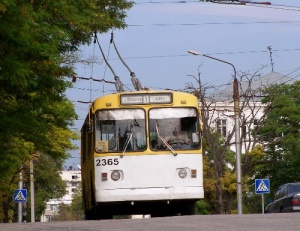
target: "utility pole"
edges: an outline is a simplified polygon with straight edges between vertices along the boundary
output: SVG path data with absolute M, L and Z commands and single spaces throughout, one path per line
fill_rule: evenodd
M 211 56 L 200 53 L 196 51 L 190 50 L 188 50 L 188 53 L 201 56 L 230 65 L 233 68 L 234 72 L 233 90 L 234 108 L 235 133 L 235 137 L 236 157 L 236 168 L 237 174 L 236 178 L 237 190 L 237 206 L 238 214 L 242 214 L 242 183 L 241 162 L 241 152 L 240 131 L 240 118 L 239 97 L 239 90 L 238 81 L 236 75 L 236 70 L 235 66 L 231 63 Z
M 34 186 L 34 182 L 33 165 L 33 161 L 31 158 L 30 163 L 30 187 L 31 191 L 30 189 L 31 195 L 31 222 L 35 222 L 35 197 Z
M 18 202 L 18 223 L 22 223 L 23 215 L 23 204 L 22 202 Z M 22 172 L 23 166 L 22 164 L 21 167 L 19 175 L 19 189 L 23 189 L 23 176 Z

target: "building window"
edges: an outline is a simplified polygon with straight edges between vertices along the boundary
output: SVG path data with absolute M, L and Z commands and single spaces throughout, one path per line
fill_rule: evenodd
M 76 175 L 72 175 L 72 179 L 78 179 L 78 176 Z
M 57 205 L 50 205 L 50 210 L 53 211 L 57 211 Z
M 217 119 L 216 122 L 216 128 L 218 135 L 219 133 L 221 137 L 224 138 L 225 138 L 227 134 L 226 131 L 227 130 L 226 127 L 227 122 L 226 119 Z
M 77 182 L 72 182 L 71 185 L 73 187 L 77 187 L 78 183 L 77 185 Z

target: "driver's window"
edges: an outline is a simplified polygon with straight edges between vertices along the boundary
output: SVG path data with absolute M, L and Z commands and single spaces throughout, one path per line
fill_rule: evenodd
M 97 152 L 115 151 L 119 152 L 128 151 L 132 151 L 146 149 L 146 138 L 145 117 L 145 113 L 143 109 L 118 109 L 114 110 L 99 110 L 96 114 L 96 133 L 95 131 L 96 138 L 96 146 L 95 148 Z
M 162 150 L 167 148 L 176 150 L 185 149 L 196 149 L 200 147 L 200 134 L 199 127 L 198 118 L 196 114 L 196 110 L 191 108 L 156 108 L 150 110 L 149 116 L 150 146 L 151 150 Z M 170 144 L 171 148 L 169 146 Z

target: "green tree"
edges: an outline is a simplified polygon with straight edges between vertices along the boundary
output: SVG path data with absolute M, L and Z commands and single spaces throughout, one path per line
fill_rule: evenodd
M 36 195 L 43 196 L 48 199 L 51 198 L 51 194 L 57 191 L 57 187 L 61 191 L 66 186 L 60 182 L 60 178 L 57 172 L 62 169 L 62 165 L 67 156 L 67 150 L 73 149 L 74 147 L 71 142 L 71 139 L 77 139 L 78 135 L 65 127 L 56 125 L 49 121 L 48 124 L 49 129 L 48 134 L 45 133 L 44 139 L 41 139 L 39 144 L 37 145 L 26 141 L 13 143 L 11 147 L 18 146 L 11 150 L 10 156 L 14 157 L 16 160 L 8 170 L 15 170 L 11 174 L 7 174 L 1 177 L 3 184 L 0 185 L 3 203 L 4 218 L 8 219 L 9 210 L 15 210 L 15 214 L 17 214 L 16 210 L 16 206 L 13 206 L 12 201 L 13 200 L 12 195 L 14 189 L 18 188 L 17 184 L 19 177 L 19 173 L 22 172 L 25 185 L 29 186 L 29 160 L 34 158 L 37 163 L 35 170 L 37 171 L 36 178 L 37 181 L 36 188 Z M 44 115 L 50 117 L 55 116 L 57 121 L 69 118 L 68 113 L 72 116 L 76 113 L 72 113 L 73 109 L 71 106 L 65 107 L 65 103 L 61 103 L 57 110 L 53 112 L 53 115 Z M 46 190 L 42 187 L 37 187 L 38 186 L 45 186 L 51 182 L 52 182 Z M 44 206 L 39 210 L 37 210 L 39 216 Z M 33 147 L 37 147 L 41 151 L 39 151 Z M 41 164 L 43 167 L 39 168 Z M 37 201 L 40 199 L 38 196 Z M 41 143 L 45 142 L 44 145 Z
M 65 181 L 61 179 L 60 173 L 61 167 L 61 163 L 57 163 L 57 160 L 48 155 L 40 155 L 39 157 L 34 159 L 33 163 L 34 169 L 33 167 L 34 172 L 35 208 L 35 217 L 38 222 L 43 212 L 46 208 L 46 201 L 50 198 L 59 198 L 63 197 L 66 193 L 66 185 Z M 24 182 L 27 187 L 29 196 L 26 205 L 26 220 L 29 221 L 31 220 L 31 203 L 30 192 L 31 194 L 30 187 L 29 166 L 26 166 L 25 174 L 23 175 L 29 176 L 24 179 Z
M 205 200 L 209 206 L 209 212 L 218 214 L 231 213 L 237 213 L 237 207 L 236 158 L 235 154 L 230 148 L 235 145 L 235 128 L 226 129 L 225 133 L 222 127 L 217 124 L 223 119 L 233 122 L 233 106 L 228 102 L 232 101 L 233 92 L 231 87 L 214 94 L 210 94 L 211 90 L 215 93 L 216 86 L 206 86 L 201 83 L 200 72 L 198 68 L 198 78 L 191 75 L 198 83 L 199 87 L 195 88 L 192 84 L 188 84 L 187 90 L 195 94 L 199 99 L 199 103 L 202 110 L 203 136 L 203 148 L 204 152 L 203 159 Z M 244 195 L 251 193 L 250 190 L 253 183 L 253 177 L 255 177 L 259 168 L 264 164 L 260 158 L 264 155 L 263 146 L 260 146 L 257 136 L 260 126 L 256 126 L 263 123 L 265 116 L 258 117 L 265 106 L 254 95 L 263 89 L 255 88 L 262 78 L 258 70 L 254 73 L 243 72 L 237 73 L 239 81 L 240 100 L 239 109 L 239 116 L 241 129 L 240 140 L 243 152 L 241 157 L 242 169 L 242 190 Z M 250 213 L 254 210 L 247 207 L 243 206 L 243 213 Z
M 71 208 L 71 209 L 73 216 L 73 220 L 83 220 L 84 218 L 84 210 L 82 200 L 82 195 L 81 184 L 78 188 L 72 201 Z
M 58 213 L 53 219 L 53 220 L 58 221 L 84 220 L 84 211 L 82 203 L 82 201 L 81 186 L 79 186 L 77 191 L 76 192 L 71 204 L 70 205 L 64 204 L 63 203 L 59 205 L 58 212 Z
M 209 206 L 207 202 L 204 200 L 200 200 L 196 202 L 196 207 L 195 212 L 196 214 L 205 215 L 210 214 L 209 210 Z
M 255 183 L 254 179 L 257 178 L 266 178 L 260 174 L 260 170 L 266 167 L 268 164 L 264 162 L 265 156 L 266 158 L 266 153 L 263 145 L 256 145 L 252 150 L 248 152 L 246 156 L 245 155 L 243 159 L 243 163 L 247 163 L 247 164 L 244 169 L 248 172 L 248 177 L 243 177 L 243 182 L 247 185 L 249 190 L 244 194 L 243 199 L 243 211 L 244 213 L 253 214 L 261 213 L 262 211 L 261 206 L 262 208 L 261 201 L 261 195 L 259 195 L 255 194 Z M 245 160 L 247 157 L 247 161 Z M 265 202 L 266 204 L 266 199 Z
M 268 112 L 266 120 L 259 133 L 259 138 L 261 142 L 265 144 L 266 155 L 263 157 L 264 166 L 259 169 L 258 173 L 263 177 L 269 177 L 273 190 L 271 190 L 271 196 L 278 186 L 288 182 L 295 182 L 300 181 L 300 158 L 299 154 L 300 150 L 300 135 L 299 131 L 300 127 L 300 82 L 298 81 L 291 84 L 275 85 L 268 88 L 264 91 L 267 96 L 262 101 L 268 105 Z
M 86 0 L 72 2 L 64 0 L 60 1 L 48 0 L 32 1 L 2 0 L 0 4 L 0 86 L 0 181 L 1 222 L 7 222 L 12 221 L 12 216 L 15 205 L 12 201 L 13 190 L 17 187 L 19 173 L 28 169 L 28 163 L 36 154 L 49 156 L 56 164 L 55 168 L 59 168 L 67 157 L 67 151 L 73 148 L 70 139 L 74 139 L 77 135 L 68 128 L 76 117 L 73 104 L 65 97 L 66 88 L 71 87 L 70 77 L 74 76 L 74 69 L 73 64 L 80 46 L 90 43 L 93 32 L 106 32 L 112 28 L 125 28 L 126 11 L 131 7 L 133 3 L 123 0 L 110 1 Z

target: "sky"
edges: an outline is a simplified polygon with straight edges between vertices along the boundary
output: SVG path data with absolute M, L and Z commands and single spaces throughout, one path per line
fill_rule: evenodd
M 248 4 L 244 5 L 228 4 L 218 4 L 209 2 L 165 0 L 136 0 L 134 5 L 128 12 L 125 21 L 128 26 L 121 30 L 114 30 L 114 41 L 121 56 L 130 69 L 134 72 L 143 86 L 154 90 L 165 89 L 183 90 L 189 84 L 199 84 L 190 76 L 198 76 L 199 69 L 202 85 L 221 86 L 232 82 L 234 72 L 232 66 L 201 56 L 190 55 L 186 50 L 193 50 L 225 61 L 233 64 L 238 74 L 244 72 L 254 73 L 263 67 L 259 72 L 263 75 L 274 71 L 298 80 L 300 79 L 300 0 L 269 0 L 272 5 L 262 5 Z M 88 111 L 88 104 L 83 102 L 89 102 L 99 97 L 116 91 L 114 85 L 90 80 L 77 79 L 73 87 L 66 92 L 67 97 L 74 103 L 78 119 L 72 129 L 80 131 L 82 125 Z M 114 81 L 114 76 L 103 60 L 98 44 L 92 43 L 88 46 L 81 47 L 80 60 L 94 59 L 94 63 L 88 65 L 81 63 L 76 63 L 76 72 L 79 77 L 99 79 Z M 128 69 L 123 65 L 110 41 L 112 30 L 105 34 L 98 34 L 99 43 L 110 65 L 125 86 L 125 90 L 133 90 L 131 79 Z M 65 165 L 75 167 L 80 164 L 79 148 L 69 153 L 73 156 L 66 161 Z M 270 55 L 270 51 L 267 47 L 271 47 L 272 59 Z M 75 142 L 80 147 L 80 140 Z

